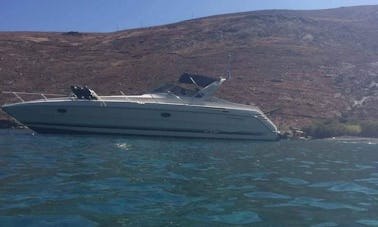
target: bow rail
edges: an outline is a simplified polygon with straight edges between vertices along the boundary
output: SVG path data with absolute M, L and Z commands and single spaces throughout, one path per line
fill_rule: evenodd
M 25 101 L 21 96 L 22 95 L 38 95 L 42 97 L 42 98 L 46 100 L 48 99 L 47 96 L 62 97 L 66 95 L 60 94 L 43 93 L 39 93 L 23 92 L 6 91 L 2 91 L 3 94 L 12 94 L 18 99 L 22 102 L 26 102 Z

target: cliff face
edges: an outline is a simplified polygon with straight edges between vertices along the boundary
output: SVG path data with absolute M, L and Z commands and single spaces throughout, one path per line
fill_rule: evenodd
M 307 11 L 261 11 L 217 16 L 187 21 L 170 25 L 100 34 L 19 32 L 0 32 L 0 90 L 60 93 L 68 93 L 70 85 L 76 84 L 87 85 L 100 94 L 118 94 L 121 90 L 128 94 L 140 94 L 156 85 L 169 81 L 175 81 L 182 72 L 188 72 L 212 75 L 216 77 L 225 74 L 227 55 L 232 53 L 232 79 L 226 83 L 217 96 L 233 101 L 244 103 L 257 103 L 265 112 L 280 107 L 271 117 L 278 126 L 301 126 L 309 123 L 314 119 L 346 116 L 362 118 L 378 118 L 378 6 L 363 6 L 327 10 Z M 0 104 L 15 101 L 12 96 L 1 94 Z

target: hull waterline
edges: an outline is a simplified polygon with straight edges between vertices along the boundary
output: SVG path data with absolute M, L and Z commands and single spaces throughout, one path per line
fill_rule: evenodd
M 243 139 L 252 140 L 276 140 L 279 138 L 277 128 L 261 113 L 248 111 L 232 110 L 221 108 L 211 108 L 200 106 L 160 104 L 88 101 L 42 101 L 40 102 L 34 102 L 13 104 L 2 106 L 3 110 L 23 124 L 35 131 L 39 133 L 71 133 L 112 134 L 179 137 L 196 138 Z

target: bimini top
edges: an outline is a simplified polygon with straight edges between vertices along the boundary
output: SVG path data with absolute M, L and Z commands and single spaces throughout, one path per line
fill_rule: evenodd
M 185 73 L 183 73 L 179 79 L 180 84 L 181 83 L 192 84 L 198 85 L 200 87 L 205 87 L 218 80 L 219 79 L 212 78 L 207 76 L 195 74 Z

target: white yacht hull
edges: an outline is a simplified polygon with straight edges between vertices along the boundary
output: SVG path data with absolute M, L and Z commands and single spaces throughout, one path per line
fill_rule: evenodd
M 185 137 L 198 138 L 244 139 L 261 140 L 276 140 L 279 138 L 277 129 L 274 125 L 262 112 L 257 109 L 237 109 L 210 107 L 202 105 L 195 105 L 172 103 L 169 104 L 156 102 L 154 103 L 94 100 L 50 99 L 52 100 L 44 100 L 4 105 L 3 110 L 23 124 L 37 132 L 44 133 L 86 133 L 119 134 L 157 136 Z

